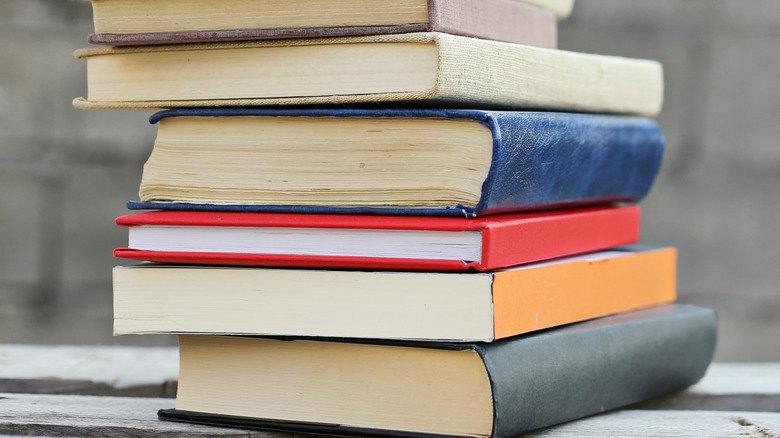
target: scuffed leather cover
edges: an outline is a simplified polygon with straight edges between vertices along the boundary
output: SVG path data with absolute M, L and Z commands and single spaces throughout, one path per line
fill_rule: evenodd
M 556 113 L 526 112 L 493 112 L 487 122 L 495 124 L 496 134 L 493 161 L 490 173 L 483 188 L 483 196 L 475 211 L 483 214 L 514 210 L 518 208 L 526 210 L 597 202 L 624 201 L 638 202 L 648 193 L 660 168 L 664 146 L 663 136 L 655 121 L 646 118 Z
M 209 205 L 150 202 L 128 202 L 128 208 L 132 210 L 147 209 L 303 213 L 410 215 L 426 215 L 466 217 L 502 212 L 535 210 L 601 204 L 619 201 L 638 202 L 648 193 L 659 171 L 665 144 L 658 124 L 652 119 L 637 117 L 564 113 L 425 109 L 186 109 L 163 111 L 152 116 L 149 121 L 153 124 L 166 117 L 227 117 L 231 116 L 286 117 L 412 117 L 457 118 L 478 120 L 493 132 L 493 154 L 490 172 L 483 186 L 481 199 L 475 210 L 455 204 L 441 208 L 365 207 L 344 206 L 336 207 L 230 205 Z
M 713 310 L 690 305 L 668 304 L 597 319 L 537 333 L 488 343 L 383 342 L 382 345 L 406 345 L 428 348 L 474 349 L 481 355 L 490 376 L 494 406 L 494 425 L 491 438 L 508 438 L 524 432 L 554 425 L 607 411 L 684 389 L 702 378 L 713 357 L 717 335 L 717 316 Z M 241 417 L 170 409 L 158 411 L 158 417 L 163 420 L 242 428 L 347 436 L 404 437 L 432 438 L 438 435 L 397 430 L 358 428 L 337 424 L 312 423 Z M 350 339 L 331 339 L 338 342 L 356 342 Z
M 717 317 L 713 310 L 694 306 L 669 304 L 598 319 L 527 337 L 513 343 L 512 339 L 477 346 L 488 369 L 494 394 L 494 438 L 510 437 L 526 431 L 549 426 L 595 414 L 681 390 L 697 382 L 704 374 L 714 354 L 717 334 Z

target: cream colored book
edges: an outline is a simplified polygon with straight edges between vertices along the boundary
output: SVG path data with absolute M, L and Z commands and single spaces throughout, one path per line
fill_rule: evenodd
M 429 32 L 398 35 L 259 41 L 247 42 L 87 49 L 76 51 L 76 57 L 86 59 L 88 72 L 88 97 L 75 99 L 74 105 L 79 108 L 112 108 L 116 109 L 280 105 L 389 103 L 493 109 L 527 109 L 630 114 L 654 116 L 660 112 L 663 98 L 663 77 L 661 65 L 655 61 L 587 54 Z
M 522 0 L 523 2 L 550 10 L 560 19 L 565 18 L 570 15 L 574 4 L 574 0 Z
M 676 297 L 676 250 L 672 248 L 621 247 L 617 249 L 591 253 L 485 272 L 395 271 L 302 269 L 145 264 L 113 268 L 114 334 L 209 334 L 331 337 L 375 339 L 466 341 L 491 341 L 588 319 L 674 301 Z

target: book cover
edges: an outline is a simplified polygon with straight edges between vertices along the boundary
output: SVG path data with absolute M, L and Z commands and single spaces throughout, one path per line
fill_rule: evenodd
M 360 35 L 393 34 L 434 31 L 549 48 L 555 48 L 557 44 L 557 19 L 552 10 L 513 0 L 419 0 L 410 5 L 399 2 L 361 2 L 352 6 L 327 2 L 312 7 L 308 14 L 302 14 L 298 6 L 280 5 L 269 1 L 238 2 L 234 5 L 203 3 L 169 1 L 162 3 L 148 0 L 129 5 L 119 2 L 93 1 L 95 24 L 103 32 L 90 34 L 88 41 L 94 44 L 117 46 L 292 38 L 330 37 Z M 219 12 L 220 20 L 213 19 L 213 14 Z M 328 19 L 328 7 L 335 11 Z
M 191 118 L 199 133 L 220 122 L 221 117 L 243 117 L 248 127 L 269 117 L 289 117 L 291 121 L 327 118 L 328 127 L 358 119 L 389 120 L 387 129 L 367 129 L 366 139 L 354 146 L 360 149 L 378 149 L 376 135 L 393 131 L 393 123 L 415 120 L 477 121 L 486 132 L 486 151 L 475 158 L 484 161 L 484 169 L 470 163 L 464 167 L 448 167 L 447 157 L 463 157 L 464 149 L 450 149 L 444 139 L 451 129 L 447 124 L 424 133 L 425 138 L 440 138 L 429 147 L 439 154 L 432 160 L 415 159 L 415 168 L 395 165 L 394 156 L 409 155 L 408 145 L 424 141 L 423 134 L 410 134 L 397 143 L 402 150 L 348 166 L 355 159 L 350 149 L 319 154 L 305 138 L 297 147 L 283 137 L 302 130 L 292 125 L 280 134 L 283 148 L 266 146 L 267 132 L 241 139 L 241 148 L 219 146 L 231 134 L 231 130 L 219 130 L 221 136 L 213 142 L 213 157 L 197 166 L 190 158 L 187 141 L 181 142 L 181 149 L 172 148 L 172 139 L 168 139 L 164 148 L 155 147 L 145 167 L 140 190 L 140 202 L 129 202 L 129 209 L 205 210 L 284 213 L 327 213 L 471 217 L 486 214 L 580 206 L 616 202 L 638 202 L 648 193 L 660 168 L 664 147 L 663 136 L 655 120 L 635 117 L 556 113 L 461 110 L 323 109 L 296 110 L 250 109 L 192 109 L 161 112 L 151 118 L 152 123 L 160 122 L 160 134 L 167 119 Z M 299 167 L 325 173 L 324 163 L 336 163 L 339 167 L 327 173 L 338 176 L 314 185 L 311 171 L 298 172 Z M 267 169 L 269 160 L 293 153 L 293 167 L 276 166 Z M 228 159 L 230 172 L 218 172 L 220 162 Z M 316 139 L 318 145 L 329 139 L 323 134 Z M 426 181 L 408 183 L 422 174 Z M 478 149 L 464 145 L 466 151 L 473 154 Z M 384 177 L 385 185 L 377 185 L 378 177 Z M 331 140 L 337 144 L 344 142 L 337 136 Z M 274 178 L 262 178 L 272 172 L 278 175 Z M 239 177 L 240 187 L 230 181 Z M 396 173 L 389 179 L 387 168 Z M 304 198 L 293 203 L 293 195 Z M 273 150 L 274 156 L 261 155 Z M 277 180 L 289 181 L 282 186 Z
M 78 49 L 74 56 L 87 61 L 88 97 L 73 100 L 77 108 L 109 109 L 279 105 L 406 104 L 442 107 L 505 109 L 528 109 L 625 114 L 655 116 L 660 112 L 663 98 L 662 66 L 654 61 L 579 53 L 431 32 L 332 38 L 282 39 L 262 41 Z
M 617 249 L 529 264 L 491 272 L 380 271 L 261 268 L 144 264 L 113 268 L 114 334 L 183 333 L 284 336 L 299 336 L 468 341 L 488 341 L 651 305 L 673 302 L 676 297 L 676 250 L 672 248 L 621 247 Z
M 715 311 L 690 305 L 664 305 L 611 316 L 534 334 L 488 343 L 460 344 L 352 344 L 347 340 L 331 341 L 194 336 L 180 336 L 181 366 L 176 408 L 159 411 L 160 419 L 238 427 L 348 435 L 393 436 L 480 436 L 502 438 L 596 414 L 685 389 L 702 378 L 714 354 L 717 332 Z M 295 360 L 304 354 L 311 360 Z
M 574 5 L 574 0 L 521 0 L 526 3 L 553 11 L 558 18 L 561 19 L 568 17 L 572 12 Z
M 475 219 L 436 217 L 426 217 L 252 213 L 160 211 L 132 214 L 117 218 L 116 224 L 130 229 L 130 247 L 115 249 L 114 256 L 128 259 L 168 263 L 285 267 L 459 271 L 472 270 L 483 271 L 604 249 L 637 242 L 639 237 L 640 212 L 637 206 L 625 206 L 492 215 Z

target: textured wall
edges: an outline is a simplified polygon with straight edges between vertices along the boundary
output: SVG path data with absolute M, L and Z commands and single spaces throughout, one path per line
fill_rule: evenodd
M 780 295 L 778 291 L 780 247 L 780 144 L 780 4 L 775 0 L 577 0 L 573 15 L 561 24 L 560 44 L 563 49 L 661 60 L 664 64 L 667 88 L 665 109 L 659 119 L 669 144 L 661 177 L 644 203 L 644 243 L 676 245 L 680 251 L 680 300 L 715 307 L 721 315 L 721 334 L 717 357 L 721 360 L 780 360 Z M 77 111 L 70 106 L 71 98 L 85 94 L 85 65 L 71 57 L 72 50 L 86 45 L 85 36 L 91 29 L 91 11 L 87 3 L 58 0 L 3 0 L 0 9 L 0 248 L 0 342 L 89 344 L 93 343 L 174 344 L 174 338 L 159 336 L 111 337 L 110 269 L 115 263 L 110 250 L 125 243 L 126 233 L 112 225 L 115 217 L 125 213 L 124 201 L 135 198 L 142 164 L 149 152 L 155 134 L 144 113 Z
M 659 120 L 667 138 L 668 147 L 661 175 L 643 206 L 643 242 L 675 245 L 680 249 L 679 300 L 717 308 L 720 316 L 720 339 L 717 355 L 720 360 L 780 360 L 780 270 L 776 267 L 780 259 L 780 83 L 780 3 L 775 0 L 711 0 L 645 1 L 577 0 L 575 14 L 561 26 L 560 45 L 564 49 L 657 59 L 664 64 L 666 85 L 665 106 Z

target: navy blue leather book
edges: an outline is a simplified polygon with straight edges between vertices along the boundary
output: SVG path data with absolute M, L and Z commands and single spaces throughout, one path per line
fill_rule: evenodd
M 491 213 L 545 209 L 623 201 L 636 203 L 647 194 L 659 170 L 664 147 L 662 134 L 655 120 L 638 117 L 559 113 L 462 110 L 386 109 L 196 109 L 164 111 L 153 115 L 150 122 L 159 124 L 156 145 L 144 168 L 140 192 L 141 202 L 129 202 L 130 209 L 204 210 L 303 213 L 391 214 L 471 217 Z
M 503 438 L 589 416 L 684 389 L 701 379 L 713 356 L 716 342 L 716 312 L 691 305 L 662 305 L 488 343 L 449 344 L 433 342 L 408 344 L 284 338 L 280 339 L 199 335 L 180 335 L 179 340 L 181 365 L 175 409 L 158 412 L 161 419 L 225 426 L 360 436 L 411 437 L 461 436 Z

